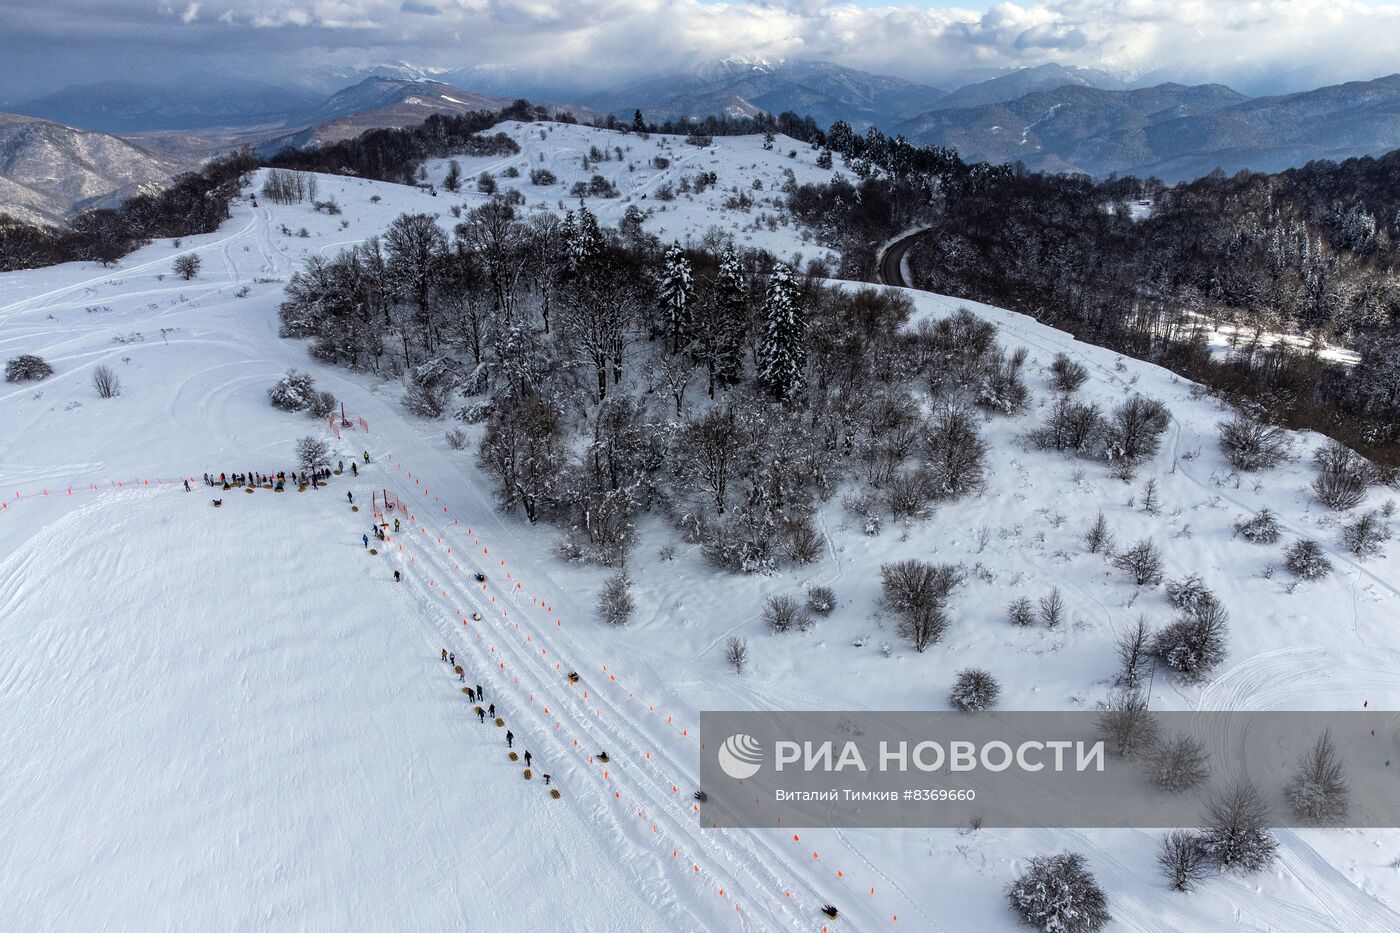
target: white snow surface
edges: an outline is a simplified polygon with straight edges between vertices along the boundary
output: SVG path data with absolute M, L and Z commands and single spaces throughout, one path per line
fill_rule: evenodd
M 470 453 L 450 450 L 437 424 L 404 413 L 398 385 L 315 363 L 300 344 L 276 336 L 282 284 L 306 254 L 336 250 L 379 232 L 402 210 L 438 212 L 475 199 L 356 179 L 322 177 L 344 215 L 240 201 L 216 234 L 148 245 L 109 269 L 82 263 L 0 276 L 0 358 L 37 352 L 57 370 L 44 382 L 0 387 L 0 597 L 0 899 L 9 929 L 822 930 L 825 901 L 842 909 L 834 929 L 1014 930 L 1002 891 L 1030 855 L 1080 850 L 1109 895 L 1115 930 L 1392 930 L 1400 927 L 1400 832 L 1375 830 L 1283 831 L 1279 865 L 1255 878 L 1215 877 L 1190 896 L 1168 891 L 1154 868 L 1158 832 L 1053 830 L 701 831 L 692 812 L 700 709 L 943 709 L 955 671 L 983 666 L 1003 683 L 1002 709 L 1091 709 L 1110 687 L 1114 633 L 1141 613 L 1158 624 L 1172 617 L 1161 590 L 1140 592 L 1078 541 L 1100 507 L 1122 543 L 1150 535 L 1164 550 L 1169 578 L 1199 572 L 1232 614 L 1229 658 L 1213 683 L 1191 688 L 1159 675 L 1152 704 L 1170 709 L 1400 709 L 1400 569 L 1393 553 L 1359 562 L 1337 544 L 1338 520 L 1311 498 L 1306 454 L 1319 438 L 1298 435 L 1294 461 L 1257 476 L 1234 476 L 1213 445 L 1222 407 L 1165 370 L 1114 355 L 1005 310 L 911 292 L 920 315 L 945 315 L 964 305 L 998 325 L 1004 345 L 1027 348 L 1035 406 L 1024 416 L 987 422 L 993 468 L 984 496 L 943 506 L 932 520 L 866 538 L 834 498 L 819 514 L 829 549 L 818 564 L 770 576 L 722 575 L 684 544 L 663 562 L 669 529 L 647 523 L 631 569 L 640 612 L 624 631 L 603 628 L 590 611 L 605 573 L 554 558 L 554 532 L 499 513 Z M 1161 452 L 1128 487 L 1099 465 L 1022 448 L 1052 397 L 1039 372 L 1061 350 L 1091 369 L 1084 394 L 1107 406 L 1135 391 L 1163 399 L 1175 415 Z M 214 492 L 159 483 L 207 471 L 291 469 L 293 439 L 326 426 L 268 406 L 265 390 L 291 365 L 307 370 L 371 426 L 334 441 L 339 459 L 370 452 L 371 465 L 316 492 Z M 944 642 L 920 655 L 900 643 L 878 606 L 880 562 L 911 555 L 967 565 Z M 1337 569 L 1328 579 L 1291 588 L 1286 574 L 1263 575 L 1282 551 L 1234 538 L 1231 523 L 1267 504 L 1279 514 L 1286 536 L 1320 540 Z M 668 238 L 698 239 L 716 225 L 780 253 L 817 255 L 789 226 L 743 235 L 751 215 L 729 216 L 706 196 L 651 216 L 648 228 Z M 693 171 L 718 158 L 722 189 L 793 162 L 755 139 L 718 139 L 712 151 L 670 141 L 670 155 Z M 579 127 L 520 125 L 521 162 L 561 170 L 592 142 L 654 148 L 652 141 Z M 756 620 L 763 596 L 830 583 L 839 608 L 808 633 L 773 637 Z M 452 649 L 536 761 L 533 781 L 506 757 L 502 728 L 478 723 L 438 651 Z M 349 509 L 384 487 L 405 499 L 415 520 L 377 557 L 361 546 L 369 515 Z M 1008 625 L 1006 603 L 1054 588 L 1065 594 L 1070 621 L 1055 631 Z M 727 634 L 749 638 L 754 667 L 736 678 L 719 657 Z M 122 395 L 98 400 L 88 381 L 100 363 L 118 371 Z M 1128 504 L 1155 477 L 1166 508 L 1154 519 Z M 189 283 L 168 273 L 183 252 L 200 254 L 204 271 Z M 635 197 L 657 178 L 604 162 Z M 624 203 L 589 201 L 611 223 Z M 563 798 L 548 798 L 539 772 L 550 771 Z M 557 211 L 561 191 L 531 197 Z M 468 184 L 484 166 L 461 159 Z
M 819 153 L 808 144 L 777 134 L 771 150 L 764 150 L 762 136 L 715 137 L 713 146 L 699 147 L 687 143 L 685 136 L 624 133 L 581 125 L 508 121 L 491 130 L 505 132 L 521 146 L 520 154 L 507 157 L 454 157 L 462 171 L 462 190 L 455 195 L 441 188 L 451 158 L 427 162 L 428 182 L 438 187 L 439 211 L 459 202 L 469 208 L 488 199 L 475 188 L 481 172 L 491 173 L 501 192 L 517 189 L 526 199 L 524 211 L 545 210 L 559 214 L 579 204 L 569 191 L 578 180 L 586 183 L 596 174 L 608 179 L 619 191 L 618 198 L 587 198 L 584 203 L 605 225 L 613 226 L 633 204 L 648 215 L 643 228 L 665 240 L 701 245 L 707 235 L 732 237 L 740 248 L 762 248 L 786 260 L 834 256 L 795 221 L 780 215 L 786 170 L 790 170 L 798 184 L 826 184 L 842 169 L 823 170 L 815 165 Z M 680 182 L 703 172 L 716 172 L 719 183 L 699 193 L 680 193 Z M 747 210 L 725 209 L 725 200 L 744 192 L 757 203 Z M 531 170 L 548 169 L 557 179 L 553 185 L 531 184 Z M 611 158 L 582 166 L 594 147 Z M 658 191 L 669 184 L 676 192 L 674 201 L 659 200 Z M 658 155 L 670 163 L 659 169 L 653 161 Z M 514 178 L 501 174 L 513 166 L 520 174 Z

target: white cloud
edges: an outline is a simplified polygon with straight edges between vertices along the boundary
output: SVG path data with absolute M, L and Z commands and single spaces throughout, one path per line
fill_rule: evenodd
M 1395 70 L 1394 39 L 1400 35 L 1400 0 L 1018 0 L 975 11 L 935 2 L 856 3 L 827 0 L 449 0 L 196 0 L 177 13 L 166 0 L 153 10 L 149 0 L 103 0 L 105 44 L 99 53 L 121 67 L 123 27 L 156 45 L 177 17 L 193 30 L 208 29 L 207 49 L 212 54 L 253 55 L 265 47 L 267 72 L 314 63 L 356 65 L 398 60 L 449 68 L 483 65 L 520 68 L 588 85 L 665 72 L 729 54 L 818 58 L 933 83 L 952 83 L 972 70 L 986 71 L 1056 61 L 1164 80 L 1221 81 L 1254 91 L 1277 85 L 1296 87 L 1379 76 Z M 43 30 L 53 51 L 76 46 L 71 25 L 90 0 L 0 0 L 0 19 Z M 260 42 L 238 44 L 237 33 L 259 27 Z M 181 39 L 188 50 L 198 32 Z

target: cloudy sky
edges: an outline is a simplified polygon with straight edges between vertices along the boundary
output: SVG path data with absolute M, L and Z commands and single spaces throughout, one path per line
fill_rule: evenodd
M 188 82 L 232 76 L 277 82 L 314 77 L 326 82 L 328 71 L 397 62 L 440 68 L 511 68 L 551 88 L 587 90 L 728 55 L 822 59 L 944 86 L 1006 68 L 1052 61 L 1114 70 L 1140 80 L 1222 81 L 1250 93 L 1292 90 L 1345 80 L 1372 78 L 1400 70 L 1400 0 L 1022 0 L 1015 2 L 768 0 L 749 4 L 721 0 L 0 0 L 0 101 L 15 101 L 69 84 L 113 78 Z

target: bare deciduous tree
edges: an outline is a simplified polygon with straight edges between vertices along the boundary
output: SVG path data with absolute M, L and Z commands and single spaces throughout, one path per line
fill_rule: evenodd
M 725 661 L 733 669 L 736 674 L 743 674 L 749 659 L 749 651 L 747 641 L 739 636 L 730 636 L 726 639 L 725 650 Z
M 100 398 L 109 399 L 120 395 L 121 389 L 121 383 L 119 378 L 111 368 L 105 365 L 100 365 L 93 371 L 92 382 L 93 386 Z

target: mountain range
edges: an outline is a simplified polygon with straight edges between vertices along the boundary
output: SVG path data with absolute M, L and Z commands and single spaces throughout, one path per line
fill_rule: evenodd
M 681 74 L 636 83 L 583 98 L 593 110 L 629 120 L 636 108 L 651 122 L 720 115 L 736 117 L 789 111 L 814 118 L 821 127 L 842 119 L 861 130 L 873 125 L 887 126 L 917 114 L 948 94 L 945 90 L 823 62 L 730 58 L 707 64 Z
M 1400 74 L 1280 96 L 1250 98 L 1222 85 L 1165 84 L 1132 88 L 1108 72 L 1051 64 L 1021 69 L 949 90 L 818 61 L 725 58 L 674 75 L 569 97 L 570 103 L 541 103 L 550 111 L 569 109 L 582 120 L 609 113 L 629 122 L 636 108 L 653 122 L 718 115 L 743 116 L 789 111 L 813 117 L 820 126 L 842 119 L 861 132 L 873 125 L 918 143 L 953 146 L 969 161 L 1019 162 L 1036 171 L 1154 175 L 1171 183 L 1220 169 L 1273 171 L 1320 158 L 1336 159 L 1400 149 Z M 470 70 L 427 70 L 401 64 L 353 73 L 360 80 L 325 97 L 303 86 L 281 89 L 250 82 L 222 88 L 174 88 L 116 82 L 65 88 L 12 108 L 30 116 L 0 115 L 0 211 L 33 221 L 54 222 L 82 209 L 158 183 L 216 153 L 249 144 L 265 155 L 289 146 L 319 145 L 359 135 L 369 128 L 416 125 L 429 115 L 504 108 L 515 95 L 472 91 L 453 81 L 479 74 Z
M 1316 160 L 1380 154 L 1400 147 L 1400 74 L 1365 82 L 1353 82 L 1295 94 L 1251 99 L 1221 85 L 1182 86 L 1174 83 L 1133 90 L 1109 90 L 1074 84 L 981 106 L 935 109 L 892 127 L 915 142 L 953 146 L 969 161 L 1019 162 L 1036 171 L 1080 172 L 1101 177 L 1110 173 L 1152 175 L 1169 182 L 1195 178 L 1219 168 L 1229 173 L 1242 169 L 1270 172 Z

